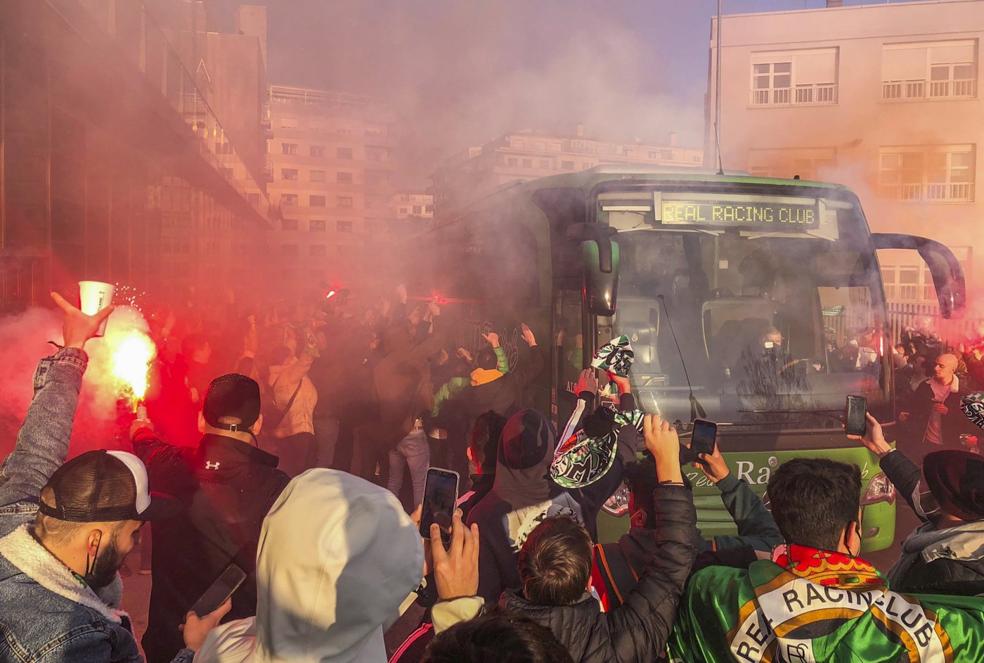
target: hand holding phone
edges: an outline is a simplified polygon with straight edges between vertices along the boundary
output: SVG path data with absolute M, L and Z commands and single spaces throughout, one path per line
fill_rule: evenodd
M 700 419 L 694 419 L 689 449 L 685 447 L 681 447 L 681 463 L 692 463 L 697 462 L 701 454 L 711 455 L 716 447 L 717 423 L 706 420 Z
M 863 396 L 849 395 L 846 400 L 845 430 L 848 435 L 853 435 L 863 437 L 867 431 L 867 416 L 866 400 Z
M 430 538 L 431 524 L 436 524 L 441 528 L 442 538 L 446 538 L 445 544 L 450 540 L 452 523 L 458 495 L 459 475 L 454 471 L 430 466 L 426 476 L 419 531 L 423 538 Z
M 200 617 L 204 617 L 213 612 L 230 598 L 233 594 L 245 580 L 247 575 L 238 565 L 231 563 L 194 604 L 190 610 Z

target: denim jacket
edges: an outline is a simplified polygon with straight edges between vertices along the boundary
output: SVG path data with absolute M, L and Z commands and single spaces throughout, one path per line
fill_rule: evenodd
M 97 594 L 40 544 L 28 530 L 37 512 L 40 492 L 50 477 L 66 458 L 83 374 L 88 358 L 83 351 L 66 348 L 40 362 L 34 378 L 34 398 L 17 437 L 16 447 L 0 468 L 0 653 L 0 660 L 21 663 L 111 663 L 139 663 L 143 661 L 132 633 L 128 615 L 115 607 L 122 589 L 118 582 Z M 181 650 L 174 663 L 190 662 L 193 655 L 190 650 Z

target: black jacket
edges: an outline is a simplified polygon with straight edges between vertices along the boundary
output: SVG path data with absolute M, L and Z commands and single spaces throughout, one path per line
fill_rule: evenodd
M 658 545 L 658 553 L 651 557 L 636 586 L 625 598 L 624 603 L 603 614 L 597 600 L 589 595 L 570 606 L 546 606 L 534 604 L 513 592 L 505 592 L 500 602 L 503 607 L 522 614 L 551 630 L 561 643 L 565 645 L 575 662 L 591 663 L 655 661 L 663 656 L 675 620 L 678 603 L 696 554 L 696 513 L 690 489 L 681 486 L 662 485 L 654 491 L 658 526 L 651 532 Z
M 910 417 L 901 430 L 903 441 L 914 458 L 920 458 L 927 453 L 945 448 L 959 448 L 959 434 L 964 433 L 971 433 L 977 430 L 961 411 L 961 399 L 968 393 L 966 385 L 960 384 L 959 392 L 949 392 L 943 403 L 948 409 L 948 413 L 941 417 L 942 436 L 943 444 L 939 447 L 923 443 L 934 401 L 933 389 L 929 383 L 931 379 L 921 382 L 910 399 Z
M 178 516 L 152 523 L 153 550 L 152 567 L 153 585 L 151 594 L 148 625 L 142 644 L 149 663 L 168 661 L 184 646 L 179 627 L 190 607 L 233 561 L 247 573 L 247 578 L 233 595 L 233 606 L 226 621 L 254 615 L 256 607 L 255 557 L 262 523 L 269 509 L 289 481 L 289 477 L 277 468 L 277 457 L 238 440 L 217 435 L 205 435 L 197 448 L 175 447 L 157 438 L 149 431 L 141 431 L 134 441 L 134 451 L 146 464 L 151 490 L 167 493 L 179 499 L 184 508 Z
M 941 594 L 976 596 L 984 593 L 984 558 L 973 559 L 974 555 L 962 556 L 958 547 L 950 544 L 962 534 L 965 539 L 984 540 L 984 522 L 969 523 L 964 526 L 938 530 L 927 520 L 915 502 L 920 491 L 921 470 L 900 451 L 894 451 L 881 458 L 880 466 L 900 494 L 925 523 L 903 541 L 900 557 L 888 574 L 890 586 L 896 591 L 908 593 Z M 938 549 L 940 553 L 929 556 L 936 558 L 927 562 L 924 556 L 931 549 Z
M 526 388 L 541 372 L 544 366 L 543 351 L 538 345 L 521 354 L 518 364 L 502 377 L 484 384 L 467 388 L 456 397 L 448 402 L 443 409 L 463 415 L 471 423 L 480 415 L 491 410 L 504 417 L 510 416 L 522 405 Z

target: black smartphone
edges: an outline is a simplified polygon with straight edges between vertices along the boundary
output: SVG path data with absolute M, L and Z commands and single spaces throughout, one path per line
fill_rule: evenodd
M 217 609 L 236 591 L 245 580 L 248 575 L 235 563 L 229 565 L 195 603 L 191 609 L 198 617 L 203 617 Z
M 712 454 L 716 445 L 717 428 L 717 424 L 711 421 L 700 419 L 695 419 L 693 423 L 693 429 L 691 441 L 691 449 L 695 455 L 699 457 L 699 454 Z
M 863 396 L 848 395 L 846 399 L 846 414 L 845 418 L 846 424 L 846 433 L 850 435 L 864 436 L 867 428 L 866 415 L 867 411 L 866 406 L 866 400 Z
M 458 496 L 459 476 L 457 472 L 441 468 L 429 467 L 426 476 L 420 524 L 420 533 L 422 537 L 429 538 L 431 524 L 436 523 L 441 527 L 442 536 L 449 539 L 451 531 L 452 520 Z

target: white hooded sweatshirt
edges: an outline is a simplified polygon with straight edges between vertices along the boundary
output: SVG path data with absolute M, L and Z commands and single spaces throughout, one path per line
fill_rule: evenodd
M 280 662 L 313 663 L 386 663 L 383 630 L 397 617 L 400 604 L 422 581 L 423 545 L 417 529 L 392 493 L 360 478 L 335 470 L 311 469 L 290 481 L 264 520 L 257 555 L 257 617 L 233 621 L 213 629 L 194 659 L 196 663 L 269 663 Z

